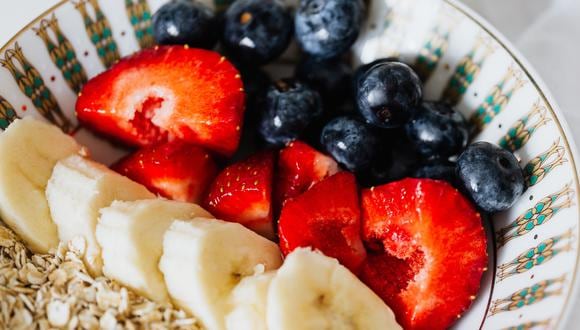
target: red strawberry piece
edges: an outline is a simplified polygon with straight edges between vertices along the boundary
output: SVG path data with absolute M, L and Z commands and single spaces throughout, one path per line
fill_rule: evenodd
M 279 233 L 282 252 L 286 255 L 298 247 L 311 247 L 319 250 L 328 256 L 336 258 L 353 272 L 357 273 L 366 256 L 366 252 L 362 243 L 360 229 L 360 211 L 357 187 L 355 177 L 349 172 L 340 172 L 316 184 L 312 188 L 296 198 L 288 200 L 283 207 L 279 221 Z
M 216 52 L 179 46 L 164 46 L 144 50 L 122 60 L 103 73 L 90 80 L 83 88 L 76 103 L 76 112 L 79 120 L 92 129 L 132 146 L 148 146 L 169 140 L 177 139 L 196 144 L 225 155 L 231 155 L 238 146 L 244 110 L 245 95 L 239 73 L 230 62 Z
M 368 249 L 368 256 L 362 271 L 362 278 L 395 312 L 398 322 L 406 329 L 447 329 L 470 305 L 478 291 L 483 273 L 487 264 L 486 237 L 480 216 L 472 204 L 448 183 L 426 179 L 407 179 L 362 191 L 363 239 Z
M 177 141 L 156 146 L 144 148 L 124 158 L 113 166 L 114 170 L 144 185 L 151 191 L 170 199 L 187 202 L 200 203 L 209 185 L 217 173 L 217 166 L 208 152 L 197 146 Z
M 287 199 L 295 197 L 303 193 L 316 183 L 324 179 L 337 173 L 339 170 L 338 164 L 330 157 L 319 152 L 304 142 L 294 141 L 285 148 L 280 151 L 278 163 L 278 171 L 275 191 L 276 197 L 276 205 L 281 206 Z
M 209 193 L 205 201 L 205 205 L 208 211 L 218 218 L 227 221 L 238 222 L 262 235 L 271 239 L 275 237 L 273 228 L 271 200 L 274 160 L 274 154 L 270 152 L 264 152 L 255 155 L 245 160 L 229 166 L 218 175 L 210 187 Z

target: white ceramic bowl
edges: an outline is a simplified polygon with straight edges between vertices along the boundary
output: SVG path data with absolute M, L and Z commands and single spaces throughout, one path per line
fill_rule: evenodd
M 481 129 L 477 139 L 498 143 L 516 153 L 525 167 L 529 189 L 513 208 L 494 217 L 490 231 L 490 264 L 479 295 L 471 309 L 455 326 L 459 329 L 504 329 L 561 328 L 571 311 L 578 274 L 579 251 L 578 246 L 579 188 L 575 149 L 569 130 L 558 108 L 541 82 L 530 67 L 506 40 L 481 18 L 454 0 L 373 0 L 369 7 L 369 16 L 362 35 L 354 47 L 355 63 L 365 63 L 377 58 L 397 55 L 416 66 L 425 82 L 427 98 L 450 100 Z M 74 105 L 77 94 L 85 80 L 102 71 L 121 57 L 152 44 L 150 15 L 167 0 L 65 0 L 29 24 L 0 50 L 0 128 L 4 128 L 16 117 L 32 116 L 48 120 L 71 132 L 82 143 L 87 145 L 97 160 L 108 163 L 119 158 L 125 151 L 79 127 L 74 115 Z M 212 5 L 225 6 L 228 0 L 204 0 Z M 290 59 L 296 56 L 296 51 L 289 51 L 285 56 Z

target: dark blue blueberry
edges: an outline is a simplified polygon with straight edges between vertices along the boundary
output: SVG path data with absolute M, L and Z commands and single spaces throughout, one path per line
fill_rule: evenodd
M 311 57 L 301 60 L 296 69 L 296 75 L 300 80 L 309 84 L 319 92 L 322 97 L 327 110 L 332 111 L 333 108 L 341 106 L 348 101 L 352 100 L 351 86 L 352 84 L 352 70 L 350 66 L 338 59 L 322 60 Z
M 459 179 L 465 191 L 480 209 L 492 213 L 507 210 L 512 206 L 522 194 L 525 188 L 525 183 L 522 171 L 516 158 L 512 153 L 493 144 L 485 142 L 478 142 L 469 146 L 458 159 L 457 166 L 457 171 Z
M 392 181 L 392 172 L 393 164 L 390 150 L 382 151 L 384 150 L 377 150 L 377 153 L 371 163 L 369 167 L 357 173 L 357 180 L 362 186 L 369 187 L 381 185 Z
M 420 163 L 420 158 L 405 135 L 404 129 L 400 128 L 385 130 L 378 130 L 379 143 L 376 156 L 371 165 L 367 170 L 358 173 L 358 178 L 360 183 L 365 186 L 376 186 L 414 176 L 417 170 L 424 165 Z
M 325 148 L 327 152 L 333 156 L 335 160 L 351 171 L 356 172 L 368 169 L 376 158 L 378 143 L 378 139 L 374 129 L 363 122 L 350 117 L 338 117 L 326 124 L 321 133 L 321 145 Z
M 387 58 L 382 58 L 378 59 L 366 64 L 361 65 L 355 70 L 353 80 L 353 89 L 355 94 L 356 94 L 358 90 L 358 86 L 361 80 L 361 79 L 367 71 L 377 65 L 378 65 L 389 62 L 398 62 L 399 60 L 400 59 L 394 57 L 391 57 Z
M 261 114 L 266 97 L 267 91 L 271 84 L 271 79 L 266 73 L 259 68 L 252 66 L 239 65 L 234 63 L 240 72 L 244 85 L 244 89 L 246 93 L 246 110 L 244 114 L 244 129 L 242 129 L 239 147 L 236 153 L 230 160 L 232 162 L 245 159 L 254 154 L 264 147 L 264 142 L 261 138 L 258 130 Z
M 420 80 L 414 71 L 406 64 L 399 62 L 386 62 L 370 68 L 361 78 L 358 85 L 357 96 L 357 103 L 360 114 L 364 117 L 367 122 L 380 127 L 387 128 L 399 127 L 405 124 L 411 116 L 413 109 L 420 105 L 422 98 L 422 85 Z
M 223 44 L 228 54 L 242 62 L 259 65 L 264 64 L 278 57 L 288 46 L 292 36 L 293 26 L 291 17 L 287 8 L 278 0 L 237 0 L 226 11 L 224 19 Z
M 210 49 L 214 47 L 219 37 L 219 25 L 215 16 L 212 10 L 204 4 L 199 1 L 185 0 L 172 0 L 161 7 L 152 17 L 154 36 L 158 44 L 186 44 L 192 47 Z
M 327 59 L 336 57 L 348 51 L 359 35 L 364 13 L 364 4 L 359 0 L 301 0 L 300 4 L 295 17 L 295 34 L 298 41 L 304 51 L 308 54 L 315 57 Z
M 449 105 L 445 103 L 435 102 L 423 102 L 423 104 L 414 110 L 411 119 L 405 126 L 406 133 L 409 139 L 419 154 L 424 158 L 446 158 L 461 153 L 468 143 L 469 135 L 469 128 L 468 124 L 463 116 Z
M 254 66 L 245 64 L 234 59 L 232 62 L 240 73 L 243 82 L 246 95 L 246 108 L 258 108 L 265 98 L 268 89 L 272 82 L 268 74 L 259 68 Z
M 268 143 L 278 145 L 284 145 L 301 136 L 309 125 L 322 115 L 322 103 L 319 93 L 308 86 L 295 80 L 289 79 L 284 79 L 277 82 L 269 88 L 264 105 L 264 112 L 259 127 L 260 132 L 262 136 Z
M 454 163 L 447 161 L 435 161 L 423 165 L 416 170 L 412 176 L 416 178 L 424 178 L 438 180 L 446 181 L 450 183 L 455 186 L 457 183 L 456 165 Z

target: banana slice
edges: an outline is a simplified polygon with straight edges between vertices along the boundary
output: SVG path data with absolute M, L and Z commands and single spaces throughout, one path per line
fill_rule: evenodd
M 267 325 L 270 330 L 289 330 L 348 329 L 352 330 L 381 329 L 402 329 L 397 323 L 393 313 L 382 300 L 335 259 L 327 257 L 311 250 L 302 248 L 296 250 L 287 256 L 283 265 L 278 271 L 270 285 L 268 296 L 267 313 Z
M 100 209 L 111 205 L 114 200 L 129 201 L 148 199 L 154 199 L 156 196 L 150 192 L 143 186 L 113 171 L 102 165 L 77 155 L 74 155 L 58 162 L 54 169 L 46 189 L 46 195 L 52 218 L 57 227 L 60 241 L 67 242 L 79 236 L 83 237 L 86 242 L 86 251 L 83 258 L 92 276 L 98 276 L 102 274 L 102 265 L 101 250 L 96 240 L 95 232 Z
M 226 317 L 226 329 L 231 330 L 267 330 L 266 317 L 266 313 L 268 290 L 270 284 L 276 272 L 269 272 L 244 278 L 234 289 L 230 299 L 230 303 L 233 308 Z
M 55 248 L 59 243 L 56 225 L 52 222 L 45 194 L 45 189 L 55 165 L 60 160 L 80 152 L 81 148 L 71 136 L 64 134 L 58 127 L 30 118 L 14 121 L 0 136 L 0 216 L 6 224 L 20 236 L 34 253 L 47 253 L 50 248 Z
M 236 285 L 245 277 L 279 268 L 282 262 L 280 252 L 276 244 L 237 223 L 226 222 L 219 220 L 196 219 L 189 221 L 175 221 L 166 233 L 163 242 L 163 253 L 159 266 L 164 275 L 169 293 L 176 305 L 198 318 L 207 329 L 225 329 L 225 316 L 229 313 L 229 298 Z
M 211 215 L 200 207 L 194 204 L 157 199 L 128 202 L 115 202 L 109 207 L 102 209 L 100 218 L 97 225 L 96 238 L 102 249 L 102 257 L 104 262 L 103 273 L 107 276 L 131 288 L 137 292 L 157 302 L 168 302 L 169 298 L 162 274 L 157 267 L 162 253 L 163 235 L 174 219 L 186 219 L 198 217 L 211 217 Z M 178 265 L 177 272 L 183 267 Z

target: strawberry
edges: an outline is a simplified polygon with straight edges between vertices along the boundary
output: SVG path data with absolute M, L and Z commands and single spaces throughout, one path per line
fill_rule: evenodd
M 76 103 L 76 112 L 79 120 L 85 125 L 100 133 L 104 134 L 132 146 L 148 146 L 169 140 L 177 139 L 196 144 L 224 155 L 231 155 L 237 148 L 239 141 L 243 115 L 245 98 L 242 81 L 238 72 L 231 63 L 219 54 L 211 51 L 180 46 L 164 46 L 144 50 L 122 60 L 103 73 L 90 80 L 83 88 Z
M 486 237 L 480 216 L 472 204 L 448 183 L 427 179 L 407 179 L 362 191 L 363 239 L 368 249 L 368 257 L 362 270 L 362 278 L 395 312 L 398 322 L 406 329 L 447 329 L 470 305 L 478 291 L 483 273 L 487 264 Z
M 360 211 L 357 187 L 355 177 L 350 172 L 340 172 L 316 184 L 312 188 L 296 198 L 288 200 L 283 206 L 279 222 L 280 247 L 285 256 L 298 247 L 311 247 L 319 250 L 328 256 L 337 258 L 341 263 L 350 269 L 353 273 L 357 273 L 366 256 L 360 233 Z
M 156 146 L 144 148 L 124 158 L 114 165 L 113 169 L 137 182 L 141 183 L 151 191 L 170 199 L 181 201 L 196 203 L 200 202 L 209 185 L 217 173 L 217 166 L 208 152 L 197 146 L 177 141 Z
M 276 196 L 275 199 L 277 206 L 281 206 L 287 199 L 295 197 L 303 193 L 316 183 L 324 179 L 337 173 L 339 170 L 338 164 L 330 157 L 319 152 L 304 142 L 294 141 L 285 148 L 280 151 L 278 163 L 278 172 L 275 191 Z
M 271 238 L 275 237 L 273 228 L 271 200 L 274 162 L 274 152 L 262 152 L 242 161 L 226 167 L 216 178 L 210 187 L 209 192 L 204 204 L 208 211 L 218 218 L 227 221 L 238 222 L 266 237 Z

